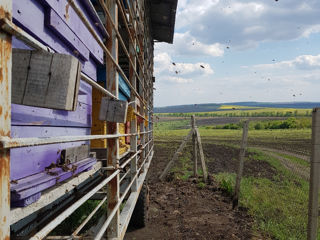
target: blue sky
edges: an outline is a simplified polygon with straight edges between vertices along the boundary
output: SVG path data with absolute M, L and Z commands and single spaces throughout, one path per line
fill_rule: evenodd
M 172 45 L 161 43 L 155 44 L 155 75 L 156 79 L 155 88 L 155 107 L 185 104 L 248 101 L 288 102 L 293 101 L 319 101 L 320 79 L 320 1 L 316 0 L 201 0 L 178 0 L 174 41 Z

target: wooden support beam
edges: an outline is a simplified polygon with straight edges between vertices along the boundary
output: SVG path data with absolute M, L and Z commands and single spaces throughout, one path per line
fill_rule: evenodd
M 131 40 L 129 43 L 129 53 L 133 64 L 129 66 L 129 80 L 134 88 L 136 89 L 136 83 L 137 79 L 135 74 L 137 65 L 136 50 L 136 40 L 131 38 Z M 137 163 L 138 159 L 136 155 L 132 160 L 131 162 L 130 169 L 131 179 L 134 179 L 135 176 L 137 172 Z M 130 150 L 134 152 L 137 152 L 137 136 L 131 136 L 130 139 Z M 130 132 L 132 133 L 136 133 L 137 131 L 137 119 L 135 116 L 130 122 Z M 134 102 L 129 106 L 132 107 L 134 112 L 138 111 L 137 110 L 136 98 L 135 94 L 131 90 L 130 102 Z M 135 179 L 131 187 L 131 191 L 136 192 L 138 191 L 137 179 L 135 177 Z M 136 30 L 135 21 L 132 21 L 132 27 L 130 30 L 128 27 L 130 38 L 133 34 L 132 33 Z
M 116 67 L 113 63 L 112 58 L 107 58 L 106 62 L 107 82 L 107 90 L 109 91 L 117 97 L 119 96 L 119 87 L 118 89 L 119 82 L 119 78 Z M 113 178 L 107 186 L 108 207 L 107 211 L 108 217 L 117 205 L 119 201 L 120 194 L 119 177 L 118 173 L 117 176 Z M 107 142 L 108 149 L 107 154 L 107 167 L 113 167 L 116 169 L 119 167 L 119 139 L 108 139 Z M 107 31 L 111 36 L 106 45 L 108 50 L 111 54 L 113 58 L 118 64 L 118 41 L 116 37 L 116 33 L 111 24 L 110 21 L 107 21 L 106 26 Z M 119 223 L 120 210 L 118 209 L 113 218 L 107 230 L 107 238 L 119 238 L 120 234 Z M 105 0 L 105 2 L 116 27 L 118 27 L 118 9 L 115 0 Z M 107 134 L 119 134 L 119 124 L 114 122 L 107 122 Z M 109 170 L 108 172 L 108 176 L 112 175 L 116 170 Z
M 166 167 L 162 173 L 159 178 L 160 181 L 164 181 L 166 176 L 173 165 L 174 163 L 178 158 L 185 146 L 188 140 L 191 136 L 193 132 L 191 129 L 188 134 L 183 140 L 177 151 L 175 153 L 173 157 L 169 163 L 168 163 Z
M 144 76 L 146 68 L 145 60 L 143 52 L 143 49 L 144 47 L 142 43 L 142 49 L 139 50 L 142 52 L 142 57 L 143 65 L 139 70 L 139 75 L 141 80 L 143 81 L 139 82 L 140 86 L 139 87 L 139 93 L 142 99 L 145 101 L 146 94 L 144 90 L 145 88 L 146 77 L 142 78 L 142 76 Z M 144 118 L 147 111 L 147 103 L 144 104 L 140 106 L 140 113 L 143 118 Z M 140 135 L 140 144 L 142 144 L 142 147 L 146 142 L 146 135 Z M 143 132 L 145 131 L 145 121 L 147 120 L 145 120 L 140 123 L 140 131 Z M 136 18 L 137 20 L 136 25 L 136 29 L 140 30 L 139 29 L 139 23 L 144 19 L 140 18 Z M 146 149 L 142 149 L 142 151 L 141 155 L 142 159 L 145 159 L 146 155 Z M 135 12 L 138 7 L 138 1 L 134 1 L 133 4 Z M 145 170 L 143 166 L 143 171 Z M 136 41 L 139 41 L 139 37 L 138 40 Z
M 235 190 L 233 198 L 233 208 L 234 208 L 238 205 L 238 201 L 240 192 L 240 188 L 241 180 L 243 172 L 244 163 L 244 159 L 247 146 L 248 130 L 249 125 L 249 121 L 247 119 L 245 122 L 244 120 L 243 131 L 243 132 L 241 144 L 239 156 L 239 163 L 237 175 L 236 180 Z
M 11 137 L 11 85 L 12 63 L 12 37 L 8 34 L 4 32 L 0 31 L 0 137 Z M 0 239 L 6 240 L 10 239 L 10 149 L 0 149 L 0 223 Z M 12 0 L 1 0 L 0 5 L 0 18 L 5 18 L 10 21 L 12 20 Z
M 316 240 L 318 233 L 318 220 L 319 198 L 320 176 L 320 108 L 314 108 L 312 115 L 312 146 L 310 175 L 309 192 L 308 220 L 307 235 L 307 240 Z
M 201 165 L 203 173 L 203 178 L 204 182 L 207 182 L 208 176 L 207 168 L 206 165 L 203 151 L 201 139 L 200 134 L 198 128 L 195 128 L 195 130 L 197 142 L 198 149 L 200 157 Z

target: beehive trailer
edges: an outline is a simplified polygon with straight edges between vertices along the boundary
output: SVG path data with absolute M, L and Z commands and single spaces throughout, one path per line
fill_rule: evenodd
M 142 188 L 146 194 L 144 183 L 153 155 L 153 53 L 155 41 L 172 43 L 173 37 L 177 0 L 0 0 L 0 223 L 0 239 L 123 239 L 125 233 L 135 208 L 140 208 L 131 220 L 135 226 L 144 226 L 144 195 L 139 195 Z M 60 234 L 58 226 L 76 211 L 88 207 L 88 201 L 94 201 L 94 207 L 75 228 L 66 233 Z

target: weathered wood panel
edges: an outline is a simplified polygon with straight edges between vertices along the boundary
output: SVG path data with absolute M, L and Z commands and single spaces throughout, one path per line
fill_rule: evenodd
M 101 102 L 99 118 L 102 121 L 114 122 L 119 123 L 125 123 L 126 121 L 127 114 L 128 102 L 127 101 L 111 99 L 107 97 L 103 97 Z
M 60 162 L 62 164 L 67 164 L 74 163 L 89 157 L 89 151 L 90 153 L 89 145 L 85 144 L 80 146 L 63 149 L 61 153 Z
M 19 49 L 14 49 L 13 54 L 13 70 L 12 99 L 13 103 L 41 107 L 57 109 L 71 110 L 75 111 L 76 107 L 80 80 L 80 64 L 78 60 L 70 55 L 51 53 L 39 51 L 34 51 Z

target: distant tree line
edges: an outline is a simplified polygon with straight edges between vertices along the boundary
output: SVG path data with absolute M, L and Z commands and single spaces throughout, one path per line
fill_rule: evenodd
M 258 130 L 265 129 L 298 129 L 311 128 L 311 118 L 299 118 L 291 117 L 285 120 L 273 120 L 257 121 L 253 121 L 249 123 L 249 129 L 254 129 Z M 241 129 L 243 125 L 243 124 L 242 120 L 238 123 L 233 123 L 222 125 L 218 125 L 210 127 L 211 126 L 207 126 L 206 129 Z

